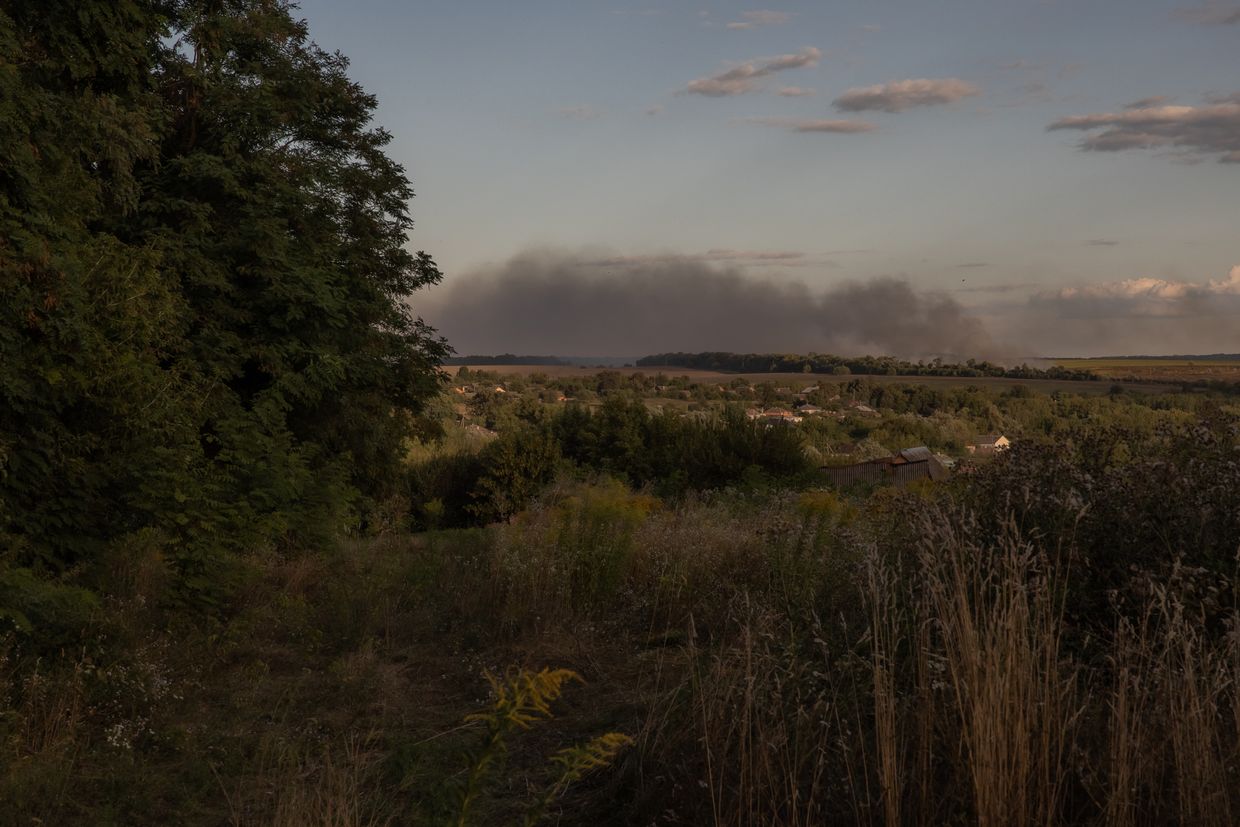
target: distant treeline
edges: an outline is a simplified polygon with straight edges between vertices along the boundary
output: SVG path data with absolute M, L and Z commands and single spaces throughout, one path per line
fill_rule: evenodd
M 1117 356 L 1083 357 L 1074 357 L 1071 361 L 1147 361 L 1151 360 L 1168 361 L 1240 361 L 1240 353 L 1229 354 L 1225 353 L 1218 353 L 1214 354 L 1182 355 L 1139 355 Z
M 826 354 L 742 354 L 723 352 L 667 353 L 643 357 L 636 362 L 639 367 L 675 367 L 746 373 L 794 373 L 922 376 L 997 377 L 1020 379 L 1049 379 L 1098 381 L 1100 377 L 1089 371 L 1055 366 L 1044 369 L 1034 368 L 1024 364 L 1009 368 L 987 361 L 968 360 L 963 363 L 949 363 L 937 358 L 929 362 L 913 362 L 889 356 L 844 357 Z
M 451 357 L 444 360 L 444 364 L 450 366 L 471 365 L 532 365 L 563 366 L 571 364 L 567 360 L 551 356 L 501 354 L 493 356 L 474 355 Z

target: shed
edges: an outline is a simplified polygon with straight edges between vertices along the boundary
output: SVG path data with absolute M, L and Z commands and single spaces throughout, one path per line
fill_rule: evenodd
M 944 480 L 949 476 L 949 472 L 933 453 L 923 445 L 902 450 L 894 455 L 865 462 L 841 466 L 822 466 L 820 472 L 831 486 L 844 487 L 858 483 L 871 484 L 891 484 L 902 486 L 916 480 L 925 479 L 937 481 Z

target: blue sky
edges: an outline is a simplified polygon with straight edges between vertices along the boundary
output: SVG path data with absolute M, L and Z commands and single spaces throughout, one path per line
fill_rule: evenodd
M 918 294 L 945 293 L 1020 349 L 1102 352 L 1148 344 L 1148 351 L 1240 349 L 1240 290 L 1227 281 L 1240 256 L 1240 107 L 1240 4 L 1096 0 L 1041 0 L 735 3 L 694 0 L 472 2 L 468 0 L 304 0 L 299 6 L 317 43 L 350 56 L 353 77 L 380 99 L 379 122 L 395 135 L 390 151 L 407 169 L 416 189 L 414 247 L 432 252 L 448 277 L 426 308 L 460 349 L 494 343 L 438 306 L 489 289 L 488 300 L 502 301 L 506 265 L 534 249 L 563 259 L 631 268 L 670 258 L 781 285 L 795 283 L 816 291 L 879 279 L 905 280 Z M 539 344 L 534 330 L 511 346 Z

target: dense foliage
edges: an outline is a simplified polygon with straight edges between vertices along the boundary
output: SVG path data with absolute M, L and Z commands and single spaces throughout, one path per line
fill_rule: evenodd
M 414 513 L 415 524 L 422 527 L 459 527 L 506 519 L 529 506 L 562 465 L 584 474 L 605 474 L 636 487 L 647 487 L 664 496 L 729 487 L 761 487 L 771 483 L 789 485 L 811 471 L 802 436 L 792 429 L 751 422 L 736 408 L 728 408 L 719 416 L 681 417 L 672 412 L 652 413 L 641 401 L 613 395 L 594 412 L 580 405 L 568 405 L 552 415 L 529 412 L 530 421 L 513 420 L 511 428 L 477 452 L 466 450 L 439 454 L 415 465 L 410 473 L 412 502 L 422 504 L 422 513 Z
M 407 296 L 440 277 L 430 257 L 405 251 L 411 189 L 402 169 L 383 153 L 389 135 L 370 124 L 376 101 L 347 78 L 345 58 L 318 50 L 285 2 L 266 0 L 3 0 L 0 9 L 0 530 L 4 565 L 60 570 L 146 532 L 157 531 L 192 587 L 217 552 L 339 530 L 396 489 L 399 442 L 438 379 L 434 368 L 446 349 L 409 309 Z
M 56 616 L 58 640 L 74 640 L 73 622 L 91 629 L 92 647 L 49 656 L 36 668 L 17 669 L 11 640 L 0 640 L 0 666 L 10 691 L 0 696 L 0 822 L 129 824 L 326 823 L 344 811 L 367 823 L 460 824 L 460 787 L 489 752 L 488 714 L 513 696 L 479 697 L 480 673 L 516 663 L 532 674 L 547 666 L 570 666 L 586 680 L 554 717 L 512 741 L 470 799 L 471 824 L 519 823 L 533 792 L 555 785 L 554 749 L 603 731 L 631 736 L 635 745 L 547 806 L 548 818 L 564 824 L 924 824 L 1231 825 L 1240 811 L 1240 613 L 1237 571 L 1238 411 L 1208 403 L 1145 428 L 1135 411 L 1157 412 L 1124 397 L 1054 400 L 1066 422 L 1053 439 L 1029 440 L 940 484 L 845 495 L 786 478 L 659 498 L 597 471 L 662 465 L 642 447 L 651 422 L 620 397 L 593 414 L 574 410 L 575 432 L 592 437 L 560 446 L 553 423 L 518 420 L 458 466 L 497 483 L 464 502 L 486 526 L 360 539 L 344 547 L 252 558 L 251 587 L 235 591 L 223 619 L 203 630 L 168 613 L 154 550 L 117 560 L 109 571 L 107 603 L 89 616 L 73 614 L 45 593 L 22 610 L 32 624 Z M 1035 394 L 999 400 L 1012 409 L 1052 402 Z M 37 586 L 0 577 L 0 596 Z M 720 418 L 704 432 L 725 443 Z M 492 493 L 531 495 L 522 506 Z

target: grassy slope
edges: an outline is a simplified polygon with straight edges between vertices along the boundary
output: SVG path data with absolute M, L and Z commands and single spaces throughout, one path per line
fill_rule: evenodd
M 432 824 L 452 821 L 452 784 L 461 779 L 478 736 L 462 719 L 489 702 L 481 674 L 514 665 L 575 668 L 588 682 L 569 690 L 554 720 L 516 738 L 473 823 L 511 823 L 548 776 L 547 755 L 604 731 L 628 732 L 639 742 L 613 768 L 588 778 L 556 804 L 561 824 L 814 824 L 830 816 L 844 823 L 941 823 L 946 816 L 996 825 L 1114 805 L 1118 814 L 1090 822 L 1225 824 L 1239 804 L 1227 769 L 1240 735 L 1217 727 L 1236 703 L 1240 650 L 1207 648 L 1189 618 L 1167 628 L 1175 637 L 1135 639 L 1092 656 L 1066 641 L 1050 568 L 1018 542 L 979 555 L 946 524 L 927 529 L 925 555 L 900 562 L 874 553 L 865 537 L 889 534 L 918 494 L 879 493 L 863 514 L 828 494 L 691 503 L 673 511 L 615 486 L 573 486 L 549 494 L 550 505 L 504 527 L 360 541 L 329 553 L 269 557 L 256 562 L 229 615 L 205 630 L 169 629 L 173 615 L 148 609 L 160 599 L 157 559 L 131 561 L 128 592 L 109 609 L 111 632 L 97 657 L 50 659 L 44 691 L 26 689 L 8 717 L 0 822 L 127 824 Z M 1117 683 L 1108 662 L 1132 671 Z

